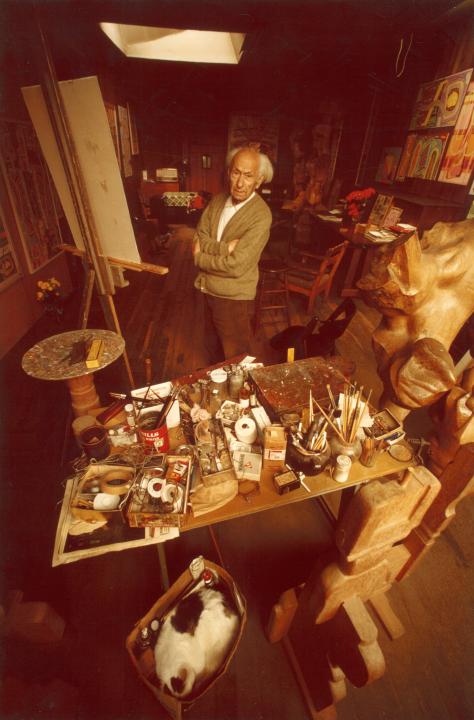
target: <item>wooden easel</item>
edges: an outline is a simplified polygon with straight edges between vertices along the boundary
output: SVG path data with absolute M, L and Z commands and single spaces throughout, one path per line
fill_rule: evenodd
M 100 245 L 79 161 L 60 90 L 52 57 L 41 22 L 39 9 L 36 8 L 36 18 L 40 40 L 39 65 L 41 69 L 41 84 L 45 102 L 69 188 L 81 237 L 85 250 L 80 250 L 70 245 L 62 245 L 61 249 L 82 256 L 85 273 L 85 281 L 79 317 L 79 327 L 86 329 L 94 285 L 98 293 L 107 327 L 118 334 L 122 335 L 113 297 L 115 290 L 111 269 L 111 265 L 138 271 L 146 271 L 162 275 L 168 273 L 168 268 L 147 263 L 135 263 L 105 256 Z M 126 350 L 122 355 L 131 389 L 135 384 L 132 371 Z

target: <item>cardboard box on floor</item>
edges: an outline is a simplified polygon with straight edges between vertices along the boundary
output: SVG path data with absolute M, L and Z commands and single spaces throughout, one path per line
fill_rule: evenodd
M 150 610 L 135 626 L 126 641 L 126 647 L 132 662 L 142 680 L 174 720 L 181 720 L 183 711 L 190 707 L 195 701 L 211 688 L 214 684 L 227 670 L 240 642 L 246 622 L 246 602 L 234 581 L 225 569 L 203 558 L 199 557 L 192 561 L 189 567 L 154 605 Z M 141 654 L 135 652 L 138 637 L 142 628 L 146 627 L 155 618 L 161 618 L 168 613 L 199 578 L 205 567 L 215 571 L 220 579 L 226 586 L 230 592 L 240 615 L 240 628 L 233 645 L 224 663 L 210 682 L 206 685 L 190 700 L 180 700 L 158 687 L 155 669 L 154 653 L 149 649 Z

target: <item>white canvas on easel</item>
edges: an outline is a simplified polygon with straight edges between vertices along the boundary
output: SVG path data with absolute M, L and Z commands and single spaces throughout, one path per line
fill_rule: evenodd
M 69 81 L 60 81 L 59 86 L 95 226 L 97 236 L 103 255 L 140 264 L 140 260 L 106 112 L 97 77 L 88 77 Z M 22 93 L 59 195 L 66 216 L 77 247 L 84 249 L 74 208 L 58 148 L 45 103 L 41 86 L 22 87 Z

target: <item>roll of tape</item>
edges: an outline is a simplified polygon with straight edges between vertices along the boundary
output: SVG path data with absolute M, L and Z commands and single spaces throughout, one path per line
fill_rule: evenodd
M 246 416 L 240 418 L 235 424 L 235 433 L 238 440 L 251 445 L 256 441 L 257 437 L 257 429 L 255 421 L 251 418 Z
M 102 492 L 112 495 L 121 495 L 127 492 L 133 477 L 133 472 L 126 470 L 111 470 L 100 478 L 100 488 Z
M 161 499 L 162 495 L 162 491 L 165 486 L 166 488 L 166 482 L 164 479 L 156 478 L 151 478 L 148 483 L 147 488 L 147 492 L 152 498 L 156 498 Z

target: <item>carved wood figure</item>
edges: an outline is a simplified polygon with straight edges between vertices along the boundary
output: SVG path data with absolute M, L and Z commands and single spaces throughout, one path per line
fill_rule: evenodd
M 456 381 L 453 361 L 449 353 L 450 346 L 461 328 L 474 311 L 474 219 L 454 223 L 438 223 L 419 240 L 416 232 L 404 243 L 376 254 L 369 273 L 357 282 L 365 302 L 382 313 L 382 320 L 373 337 L 373 345 L 378 367 L 378 372 L 384 384 L 383 403 L 402 420 L 414 408 L 430 405 L 452 389 Z
M 364 604 L 372 598 L 378 614 L 389 618 L 388 629 L 393 638 L 404 631 L 391 613 L 385 594 L 409 559 L 409 551 L 400 541 L 407 537 L 419 523 L 439 492 L 441 483 L 423 466 L 407 469 L 400 480 L 374 481 L 362 487 L 352 499 L 336 530 L 336 543 L 339 554 L 337 561 L 318 561 L 299 595 L 297 590 L 285 591 L 273 609 L 267 631 L 271 643 L 284 639 L 301 684 L 317 711 L 338 701 L 345 695 L 345 677 L 357 688 L 381 676 L 386 666 L 377 639 L 377 629 Z

